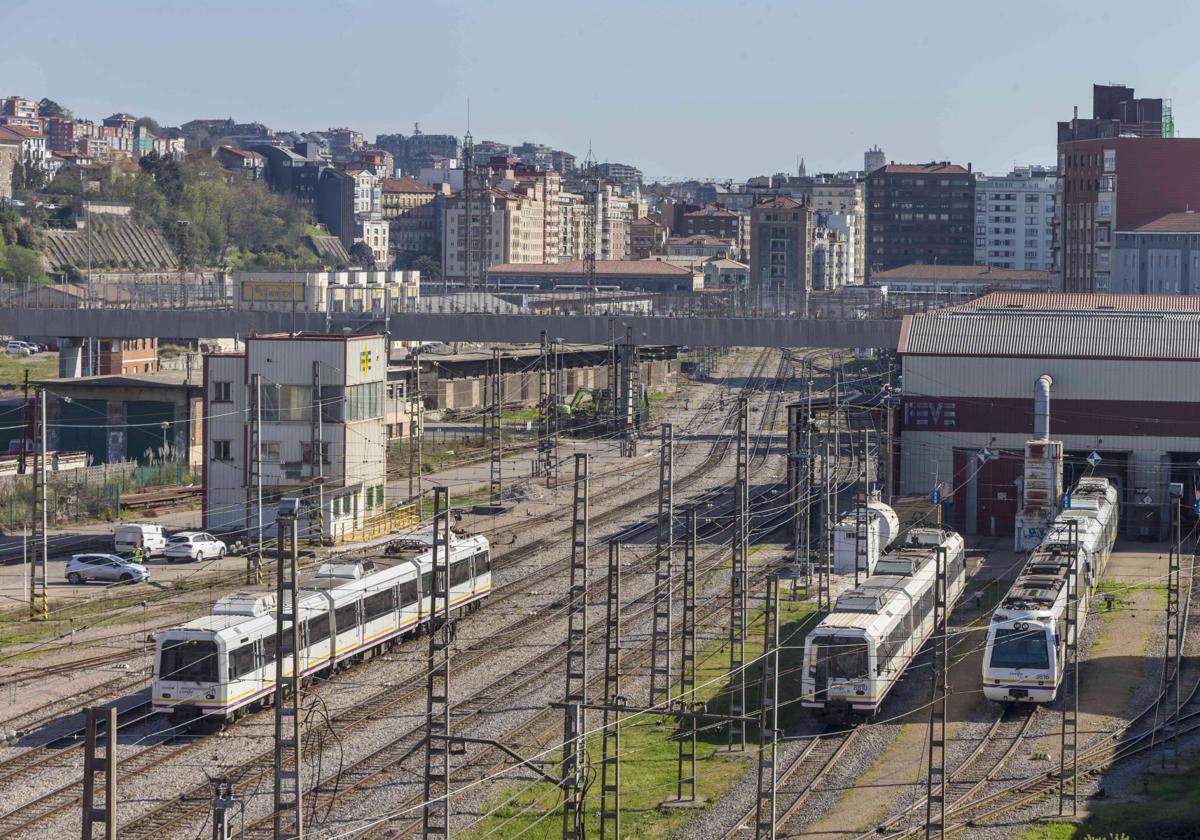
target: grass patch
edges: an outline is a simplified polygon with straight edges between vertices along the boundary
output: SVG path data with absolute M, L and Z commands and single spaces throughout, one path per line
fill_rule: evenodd
M 661 803 L 676 793 L 678 744 L 672 737 L 676 730 L 673 719 L 634 715 L 621 725 L 621 774 L 622 836 L 655 839 L 678 836 L 696 812 L 661 808 Z M 520 784 L 502 792 L 483 810 L 488 815 L 464 833 L 469 837 L 558 838 L 561 834 L 561 791 L 545 782 L 532 785 Z M 780 726 L 785 727 L 802 715 L 799 705 L 785 700 L 799 696 L 802 650 L 785 648 L 800 644 L 815 615 L 813 602 L 789 600 L 786 583 L 781 589 L 780 672 Z M 697 763 L 696 794 L 712 805 L 745 773 L 755 766 L 756 751 L 752 749 L 741 755 L 718 754 L 728 740 L 723 724 L 701 725 L 696 751 Z M 722 643 L 702 644 L 697 657 L 697 699 L 705 702 L 708 711 L 719 714 L 728 710 L 727 651 Z M 762 653 L 762 610 L 751 611 L 744 656 L 749 662 Z M 600 784 L 597 774 L 585 801 L 585 817 L 589 834 L 598 833 Z M 755 665 L 747 669 L 747 710 L 760 709 L 758 684 L 762 672 Z M 598 773 L 602 742 L 598 736 L 589 738 L 587 748 L 593 775 Z M 551 754 L 547 770 L 554 776 L 561 755 Z M 599 712 L 589 712 L 587 726 L 594 729 L 599 723 Z M 747 727 L 748 744 L 756 744 L 758 736 L 755 726 Z
M 31 380 L 58 378 L 59 372 L 58 354 L 47 352 L 31 356 L 15 356 L 0 352 L 0 384 L 13 384 L 18 385 L 23 382 L 26 369 Z

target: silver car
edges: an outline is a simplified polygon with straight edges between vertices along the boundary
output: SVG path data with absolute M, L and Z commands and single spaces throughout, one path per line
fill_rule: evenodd
M 116 555 L 115 554 L 80 554 L 72 556 L 66 566 L 66 577 L 69 582 L 76 585 L 89 581 L 118 582 L 134 583 L 148 580 L 150 575 L 146 567 Z

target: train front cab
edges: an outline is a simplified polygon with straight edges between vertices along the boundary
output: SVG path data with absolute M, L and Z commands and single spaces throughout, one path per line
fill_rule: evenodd
M 869 719 L 876 713 L 878 701 L 871 675 L 874 671 L 874 652 L 863 635 L 834 632 L 832 628 L 827 632 L 815 632 L 808 637 L 805 644 L 802 707 L 813 709 L 827 720 L 834 723 L 847 723 Z
M 983 684 L 984 696 L 996 702 L 1051 703 L 1056 696 L 1061 663 L 1054 629 L 1048 621 L 1027 618 L 1004 622 L 993 623 L 989 628 L 985 652 L 987 664 Z

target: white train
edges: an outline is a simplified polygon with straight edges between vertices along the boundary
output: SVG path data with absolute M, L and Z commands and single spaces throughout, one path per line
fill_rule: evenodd
M 252 594 L 231 595 L 216 602 L 210 615 L 158 634 L 151 708 L 180 720 L 204 715 L 230 721 L 249 707 L 269 702 L 275 685 L 276 616 L 274 595 Z M 426 549 L 393 565 L 359 576 L 359 565 L 324 565 L 316 578 L 301 584 L 302 649 L 299 666 L 303 677 L 373 656 L 387 644 L 417 630 L 429 619 L 432 581 L 432 553 Z M 450 603 L 453 610 L 473 609 L 492 590 L 490 545 L 483 536 L 453 539 L 450 551 Z M 291 615 L 286 613 L 284 675 L 290 675 L 293 669 Z
M 915 654 L 933 631 L 937 547 L 946 550 L 948 605 L 953 606 L 965 584 L 964 540 L 958 533 L 934 527 L 909 530 L 903 542 L 892 547 L 878 560 L 874 573 L 854 589 L 840 594 L 832 611 L 808 634 L 805 643 L 801 706 L 821 711 L 828 718 L 843 721 L 872 718 Z
M 1105 478 L 1082 478 L 1071 494 L 1071 507 L 1056 516 L 1041 544 L 1035 549 L 1005 598 L 993 613 L 988 632 L 982 676 L 984 695 L 991 700 L 1006 702 L 1047 703 L 1054 700 L 1062 680 L 1066 645 L 1067 575 L 1070 568 L 1068 522 L 1078 522 L 1078 632 L 1082 631 L 1087 614 L 1092 590 L 1103 573 L 1116 537 L 1118 524 L 1117 489 Z

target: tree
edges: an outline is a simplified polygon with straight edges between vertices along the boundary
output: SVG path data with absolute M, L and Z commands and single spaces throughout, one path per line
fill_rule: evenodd
M 68 119 L 72 119 L 73 115 L 72 111 L 60 105 L 56 102 L 48 98 L 42 98 L 39 103 L 39 112 L 42 117 L 58 117 Z
M 155 120 L 148 116 L 143 116 L 136 119 L 134 126 L 135 132 L 138 127 L 144 127 L 153 135 L 160 135 L 162 131 L 161 125 Z
M 182 196 L 183 188 L 183 178 L 179 164 L 173 157 L 160 155 L 155 150 L 139 159 L 139 168 L 154 178 L 154 182 L 167 200 L 177 204 Z
M 375 269 L 375 260 L 373 252 L 365 242 L 360 241 L 355 243 L 349 250 L 348 253 L 353 264 L 365 269 Z
M 425 282 L 440 282 L 442 275 L 442 267 L 439 259 L 435 256 L 428 254 L 422 254 L 414 259 L 411 263 L 411 268 L 420 272 L 422 281 Z
M 15 283 L 21 283 L 29 281 L 38 282 L 44 280 L 46 276 L 43 269 L 41 253 L 33 250 L 15 245 L 8 245 L 0 256 L 0 279 Z

